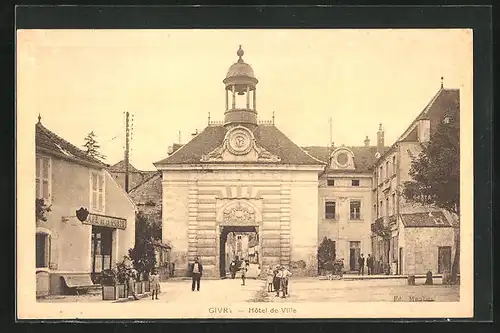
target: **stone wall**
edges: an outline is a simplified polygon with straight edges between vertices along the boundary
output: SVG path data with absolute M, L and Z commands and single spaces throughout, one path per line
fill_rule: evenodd
M 403 269 L 403 274 L 424 274 L 429 270 L 434 274 L 438 274 L 438 247 L 447 246 L 452 247 L 451 262 L 453 262 L 455 249 L 454 242 L 454 229 L 446 227 L 430 227 L 428 228 L 404 228 Z

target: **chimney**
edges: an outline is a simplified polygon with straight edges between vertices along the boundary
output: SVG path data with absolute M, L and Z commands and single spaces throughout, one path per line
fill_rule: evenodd
M 377 151 L 381 153 L 384 147 L 384 131 L 382 127 L 382 123 L 379 124 L 379 129 L 377 133 Z
M 370 140 L 368 136 L 367 135 L 364 141 L 364 143 L 365 147 L 369 147 L 370 145 Z
M 191 134 L 191 139 L 192 139 L 198 135 L 198 130 L 197 128 L 195 132 Z
M 171 155 L 174 151 L 173 146 L 168 146 L 168 155 Z

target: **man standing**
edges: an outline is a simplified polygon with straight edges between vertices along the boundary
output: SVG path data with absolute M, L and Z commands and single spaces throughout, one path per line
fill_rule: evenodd
M 368 254 L 367 261 L 366 259 L 367 263 L 368 275 L 372 275 L 373 273 L 373 256 L 372 258 L 370 254 Z
M 280 277 L 281 279 L 280 284 L 283 294 L 282 293 L 282 298 L 286 298 L 284 297 L 288 296 L 288 289 L 289 277 L 293 274 L 284 266 L 281 267 L 281 272 Z
M 241 269 L 242 282 L 242 286 L 246 285 L 245 284 L 246 274 L 248 270 L 248 263 L 247 261 L 243 261 L 241 265 Z
M 363 255 L 364 254 L 361 254 L 358 260 L 359 270 L 358 275 L 364 275 L 364 271 L 365 259 Z
M 200 263 L 199 262 L 199 258 L 195 256 L 194 263 L 190 265 L 190 271 L 192 278 L 192 291 L 194 291 L 196 285 L 196 290 L 199 291 L 200 289 L 200 282 L 202 274 L 203 268 L 202 264 Z

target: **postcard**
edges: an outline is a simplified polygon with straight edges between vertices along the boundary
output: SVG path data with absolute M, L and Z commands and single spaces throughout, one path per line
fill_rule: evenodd
M 24 30 L 16 31 L 17 208 L 17 310 L 19 319 L 322 318 L 465 318 L 473 315 L 473 50 L 473 37 L 471 29 L 398 29 L 90 30 Z

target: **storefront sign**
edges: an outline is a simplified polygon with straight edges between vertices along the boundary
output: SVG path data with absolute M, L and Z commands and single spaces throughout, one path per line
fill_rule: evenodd
M 126 219 L 122 218 L 115 217 L 89 213 L 86 209 L 82 208 L 77 211 L 77 216 L 82 223 L 85 224 L 93 225 L 112 228 L 121 229 L 126 229 L 127 222 Z

